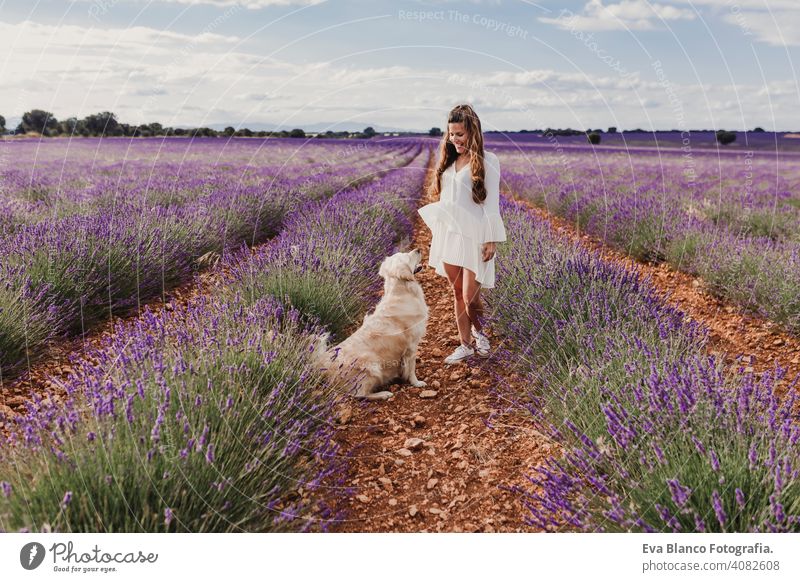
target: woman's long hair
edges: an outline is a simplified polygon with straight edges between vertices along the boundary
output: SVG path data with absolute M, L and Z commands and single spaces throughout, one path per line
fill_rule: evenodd
M 486 198 L 484 163 L 484 145 L 480 119 L 469 104 L 461 104 L 456 106 L 449 112 L 447 122 L 440 148 L 440 160 L 436 169 L 435 179 L 431 182 L 431 194 L 437 201 L 440 197 L 441 191 L 441 178 L 443 173 L 450 165 L 454 163 L 458 155 L 455 147 L 449 140 L 449 123 L 463 123 L 466 132 L 468 137 L 466 146 L 470 156 L 471 175 L 473 187 L 472 192 L 473 201 L 477 204 L 481 204 Z

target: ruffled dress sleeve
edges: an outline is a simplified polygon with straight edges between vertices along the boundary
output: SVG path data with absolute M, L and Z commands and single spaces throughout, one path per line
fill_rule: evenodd
M 481 242 L 506 242 L 506 233 L 499 206 L 500 196 L 499 188 L 500 178 L 500 170 L 498 157 L 493 153 L 484 157 L 485 184 L 487 196 L 482 206 L 483 210 L 483 220 Z

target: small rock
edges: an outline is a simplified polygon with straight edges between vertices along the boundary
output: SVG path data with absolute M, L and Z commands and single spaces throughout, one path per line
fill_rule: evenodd
M 469 384 L 471 388 L 476 389 L 481 387 L 482 385 L 482 383 L 478 380 L 472 379 Z
M 484 478 L 488 476 L 489 472 L 487 469 L 483 469 L 478 472 L 479 477 Z
M 398 449 L 397 453 L 402 456 L 411 456 L 413 453 L 409 449 L 405 448 L 400 448 L 402 449 Z
M 368 503 L 370 500 L 371 499 L 367 496 L 362 494 L 356 497 L 360 502 L 364 503 Z
M 403 466 L 405 463 L 405 461 L 400 459 L 396 459 L 394 462 L 395 465 L 399 467 Z
M 429 490 L 433 489 L 436 485 L 438 483 L 438 479 L 434 478 L 428 480 L 426 487 Z
M 461 380 L 463 378 L 463 374 L 457 371 L 455 371 L 450 375 L 449 380 L 453 382 L 457 382 Z
M 413 517 L 418 513 L 418 509 L 416 505 L 411 505 L 409 508 L 408 512 L 411 517 Z
M 441 387 L 441 382 L 437 380 L 435 380 L 431 383 L 432 387 L 437 388 L 437 389 Z
M 386 488 L 389 492 L 393 490 L 393 485 L 391 479 L 390 479 L 386 477 L 382 477 L 377 480 L 384 486 L 385 490 Z
M 424 442 L 422 439 L 416 437 L 412 437 L 405 440 L 404 447 L 406 449 L 412 450 L 417 450 L 421 448 Z
M 392 498 L 388 500 L 388 504 L 391 506 L 396 506 L 397 504 L 397 500 Z
M 455 407 L 454 412 L 457 413 L 462 411 L 466 408 L 462 405 L 459 405 Z
M 773 341 L 773 343 L 774 346 L 781 346 L 784 344 L 784 340 L 780 338 L 777 339 Z
M 420 415 L 416 415 L 412 421 L 412 426 L 417 427 L 421 427 L 425 425 L 425 421 L 426 421 L 425 417 Z
M 437 396 L 438 392 L 434 390 L 425 390 L 420 393 L 420 397 L 423 398 L 434 398 Z
M 429 513 L 436 515 L 440 514 L 442 511 L 441 509 L 434 507 L 432 507 L 428 509 Z
M 339 413 L 338 419 L 340 424 L 347 424 L 351 420 L 352 416 L 352 407 L 344 407 Z

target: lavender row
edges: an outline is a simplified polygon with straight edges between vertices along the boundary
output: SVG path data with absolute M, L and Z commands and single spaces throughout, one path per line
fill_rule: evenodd
M 365 142 L 360 146 L 288 140 L 231 140 L 224 143 L 214 139 L 112 140 L 87 139 L 4 142 L 0 145 L 0 156 L 15 163 L 0 166 L 0 235 L 12 233 L 25 225 L 51 222 L 71 215 L 92 215 L 105 210 L 112 210 L 121 203 L 149 208 L 154 206 L 177 207 L 193 202 L 200 203 L 212 193 L 257 187 L 265 191 L 288 180 L 297 182 L 338 166 L 359 169 L 378 165 L 414 145 L 395 141 Z
M 752 374 L 725 373 L 723 363 L 704 353 L 708 331 L 687 320 L 681 311 L 663 303 L 650 282 L 558 238 L 549 227 L 518 205 L 503 201 L 509 244 L 500 248 L 498 286 L 487 295 L 497 328 L 511 343 L 507 361 L 529 379 L 530 391 L 519 396 L 517 405 L 529 411 L 531 425 L 562 444 L 564 454 L 533 470 L 529 486 L 515 489 L 528 509 L 527 521 L 547 530 L 575 529 L 589 531 L 800 531 L 800 428 L 795 424 L 794 395 L 781 399 L 773 390 L 786 371 L 779 368 L 757 380 Z
M 266 191 L 262 185 L 240 185 L 214 191 L 191 204 L 175 207 L 142 208 L 135 203 L 124 203 L 90 216 L 71 216 L 52 222 L 27 226 L 0 244 L 0 369 L 6 377 L 38 357 L 47 342 L 65 335 L 81 333 L 111 314 L 124 314 L 180 283 L 188 281 L 198 268 L 198 258 L 210 252 L 226 253 L 244 243 L 254 245 L 275 235 L 289 211 L 310 200 L 323 199 L 350 185 L 368 181 L 416 156 L 420 146 L 416 143 L 403 154 L 375 165 L 334 168 L 311 177 L 273 182 Z
M 225 297 L 203 299 L 159 317 L 147 310 L 141 321 L 120 323 L 104 347 L 73 363 L 76 369 L 68 384 L 69 401 L 63 408 L 50 400 L 36 400 L 26 417 L 16 419 L 14 433 L 2 449 L 0 464 L 0 525 L 6 531 L 269 531 L 324 530 L 341 517 L 336 499 L 345 493 L 343 474 L 346 460 L 333 442 L 333 409 L 342 398 L 309 363 L 309 351 L 321 327 L 339 320 L 305 308 L 297 293 L 275 297 L 252 284 L 266 272 L 293 269 L 332 298 L 341 282 L 353 295 L 373 289 L 363 279 L 374 278 L 378 258 L 411 234 L 410 215 L 421 189 L 426 151 L 409 167 L 393 171 L 380 180 L 336 195 L 326 203 L 313 203 L 295 212 L 272 247 L 285 248 L 291 257 L 310 256 L 310 249 L 329 248 L 328 258 L 350 254 L 358 247 L 367 247 L 360 260 L 309 261 L 302 267 L 268 263 L 269 252 L 243 253 L 225 267 L 234 270 Z M 326 236 L 345 246 L 324 245 Z M 347 230 L 356 237 L 348 241 L 341 233 Z M 321 486 L 330 493 L 318 495 Z

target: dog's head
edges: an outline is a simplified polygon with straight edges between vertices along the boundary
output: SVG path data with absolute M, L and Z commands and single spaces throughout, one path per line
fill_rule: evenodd
M 379 274 L 385 281 L 389 278 L 397 278 L 403 280 L 414 280 L 414 274 L 422 270 L 421 259 L 421 253 L 417 248 L 409 252 L 399 252 L 383 260 L 379 270 Z

